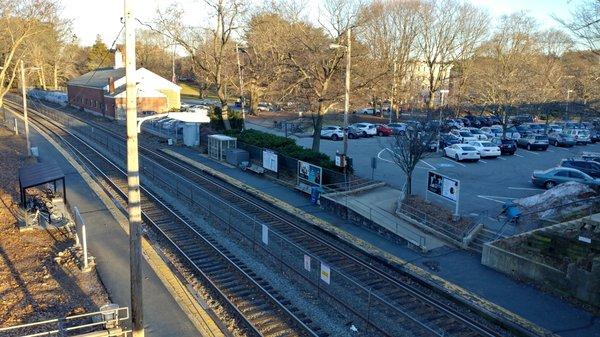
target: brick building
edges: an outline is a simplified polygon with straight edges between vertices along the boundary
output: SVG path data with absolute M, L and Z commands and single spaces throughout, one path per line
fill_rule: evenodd
M 115 50 L 115 67 L 107 68 L 101 68 L 82 75 L 67 82 L 68 101 L 70 105 L 81 108 L 89 112 L 116 119 L 124 119 L 126 106 L 125 87 L 126 78 L 121 53 Z M 181 88 L 177 85 L 144 68 L 136 69 L 137 84 L 137 111 L 154 111 L 159 113 L 180 108 L 180 92 Z

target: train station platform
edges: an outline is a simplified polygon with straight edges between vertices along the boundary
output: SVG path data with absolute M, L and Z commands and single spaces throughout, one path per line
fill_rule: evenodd
M 589 312 L 577 307 L 554 296 L 538 290 L 532 286 L 519 282 L 481 264 L 481 256 L 476 253 L 449 246 L 441 242 L 426 253 L 421 253 L 391 241 L 374 232 L 353 223 L 310 203 L 309 196 L 265 178 L 213 160 L 190 148 L 178 147 L 167 147 L 163 152 L 222 179 L 251 193 L 260 194 L 262 198 L 295 214 L 299 214 L 334 231 L 339 236 L 351 242 L 356 242 L 369 251 L 394 261 L 421 277 L 438 284 L 448 291 L 470 299 L 493 312 L 501 312 L 505 317 L 513 315 L 515 320 L 524 319 L 544 329 L 565 337 L 594 336 L 600 337 L 600 319 Z
M 58 164 L 65 176 L 65 183 L 69 191 L 69 203 L 78 208 L 87 225 L 87 239 L 89 252 L 95 257 L 96 269 L 105 287 L 112 302 L 124 306 L 130 307 L 129 257 L 129 244 L 127 219 L 122 210 L 114 206 L 108 197 L 95 194 L 101 190 L 91 179 L 89 175 L 71 158 L 65 157 L 66 152 L 62 149 L 57 149 L 54 141 L 43 136 L 32 126 L 30 133 L 32 146 L 38 146 L 40 162 L 52 162 Z M 193 297 L 186 286 L 169 271 L 167 266 L 154 249 L 144 239 L 143 244 L 144 257 L 143 262 L 143 296 L 145 335 L 159 337 L 225 336 L 210 316 Z

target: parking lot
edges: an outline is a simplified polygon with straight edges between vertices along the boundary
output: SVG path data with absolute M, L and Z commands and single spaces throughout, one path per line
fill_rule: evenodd
M 545 190 L 536 187 L 531 184 L 531 175 L 534 170 L 544 170 L 558 165 L 563 158 L 576 157 L 584 151 L 591 152 L 600 152 L 600 143 L 565 148 L 550 146 L 547 151 L 530 151 L 523 149 L 518 149 L 515 155 L 488 159 L 483 159 L 478 162 L 457 162 L 449 158 L 442 157 L 440 153 L 435 153 L 422 160 L 415 170 L 413 177 L 413 193 L 425 196 L 427 172 L 433 170 L 454 179 L 459 180 L 461 185 L 460 198 L 460 213 L 464 215 L 473 213 L 484 214 L 494 217 L 500 213 L 502 204 L 508 201 L 541 193 Z M 374 179 L 381 180 L 396 188 L 402 188 L 405 183 L 404 173 L 393 163 L 389 150 L 391 137 L 374 137 L 349 140 L 348 154 L 353 158 L 355 171 L 359 175 L 363 177 L 371 177 L 372 172 L 371 165 L 372 156 L 377 158 L 377 167 L 373 173 Z M 321 151 L 333 157 L 337 151 L 342 152 L 343 143 L 339 141 L 334 141 L 323 139 L 321 143 Z M 303 138 L 298 140 L 299 145 L 310 147 L 312 138 Z M 453 204 L 430 194 L 429 197 L 452 208 Z

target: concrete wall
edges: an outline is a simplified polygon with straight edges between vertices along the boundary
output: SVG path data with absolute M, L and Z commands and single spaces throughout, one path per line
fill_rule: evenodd
M 510 252 L 498 247 L 494 246 L 493 242 L 484 244 L 482 255 L 482 264 L 504 273 L 519 280 L 531 281 L 546 288 L 564 295 L 573 297 L 598 307 L 600 306 L 600 259 L 595 260 L 591 271 L 582 270 L 573 264 L 569 265 L 567 272 L 562 271 L 547 265 Z

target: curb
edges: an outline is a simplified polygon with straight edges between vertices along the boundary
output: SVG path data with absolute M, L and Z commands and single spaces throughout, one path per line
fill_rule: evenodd
M 330 223 L 303 211 L 279 199 L 273 197 L 230 176 L 218 171 L 170 149 L 160 149 L 160 151 L 176 159 L 186 163 L 198 169 L 222 180 L 275 206 L 312 224 L 328 232 L 371 255 L 378 257 L 390 264 L 404 269 L 425 282 L 443 290 L 460 299 L 467 301 L 479 307 L 488 314 L 499 317 L 524 328 L 537 335 L 544 336 L 554 336 L 551 332 L 512 312 L 475 294 L 436 275 L 430 273 L 361 239 L 336 227 Z

